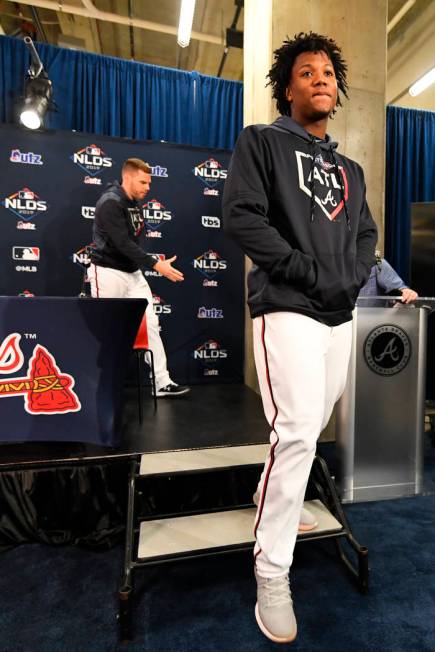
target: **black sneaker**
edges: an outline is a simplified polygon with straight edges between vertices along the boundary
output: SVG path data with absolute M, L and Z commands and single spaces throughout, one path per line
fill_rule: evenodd
M 157 390 L 156 395 L 157 398 L 172 397 L 178 397 L 186 394 L 190 391 L 190 387 L 178 385 L 175 383 L 171 383 L 166 386 Z

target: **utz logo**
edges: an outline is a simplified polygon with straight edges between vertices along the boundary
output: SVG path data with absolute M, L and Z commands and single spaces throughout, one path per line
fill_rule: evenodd
M 96 177 L 91 177 L 87 175 L 86 177 L 85 175 L 83 182 L 84 184 L 97 185 L 102 185 L 102 181 L 100 178 Z
M 218 253 L 212 250 L 209 250 L 193 260 L 193 267 L 208 278 L 212 278 L 218 273 L 227 269 L 228 266 L 227 261 L 222 259 Z
M 95 206 L 82 206 L 81 209 L 81 216 L 87 219 L 94 219 L 95 215 Z
M 14 163 L 28 164 L 33 165 L 43 165 L 42 157 L 40 154 L 36 154 L 32 152 L 25 152 L 27 153 L 22 152 L 18 149 L 12 149 L 9 160 Z
M 339 215 L 344 208 L 344 201 L 348 201 L 349 193 L 348 182 L 346 172 L 342 166 L 338 166 L 338 172 L 334 165 L 331 169 L 323 165 L 321 170 L 316 166 L 312 167 L 312 156 L 303 152 L 297 151 L 295 153 L 297 164 L 300 191 L 301 190 L 311 198 L 312 173 L 315 181 L 315 201 L 325 215 L 330 221 L 334 221 Z M 344 192 L 344 200 L 342 195 Z
M 61 372 L 54 357 L 44 346 L 37 344 L 34 348 L 28 364 L 27 375 L 22 377 L 10 376 L 20 370 L 24 364 L 24 357 L 20 345 L 21 335 L 17 333 L 12 333 L 3 340 L 0 346 L 0 373 L 9 377 L 4 378 L 0 377 L 0 398 L 24 397 L 24 408 L 27 413 L 34 415 L 44 414 L 49 415 L 81 411 L 81 404 L 77 395 L 73 390 L 75 379 L 71 375 Z
M 17 223 L 16 228 L 19 230 L 36 230 L 36 225 L 32 222 L 24 222 L 21 220 L 20 219 Z
M 92 144 L 79 150 L 70 157 L 71 160 L 92 177 L 98 175 L 105 168 L 112 168 L 113 162 L 111 158 L 106 156 L 104 151 L 95 144 Z
M 198 310 L 197 318 L 202 319 L 220 319 L 224 318 L 223 311 L 222 309 L 212 308 L 200 307 Z
M 24 221 L 29 221 L 38 213 L 47 211 L 47 202 L 41 199 L 38 195 L 28 188 L 26 187 L 5 198 L 1 203 L 6 209 L 10 210 Z
M 195 360 L 199 360 L 205 364 L 215 363 L 220 360 L 227 359 L 228 355 L 227 351 L 221 348 L 220 344 L 215 340 L 211 339 L 198 346 L 194 351 L 193 356 Z
M 145 276 L 150 276 L 161 277 L 162 275 L 158 272 L 153 269 L 147 269 L 143 272 Z M 165 259 L 165 254 L 158 254 L 152 253 L 149 255 L 156 256 L 161 260 L 164 261 Z
M 72 254 L 71 259 L 73 263 L 77 264 L 84 269 L 85 269 L 91 264 L 90 255 L 93 247 L 93 243 L 85 246 L 80 249 L 76 252 Z
M 153 309 L 155 314 L 160 315 L 166 315 L 172 313 L 172 306 L 164 301 L 160 296 L 153 294 Z
M 216 160 L 211 158 L 196 166 L 193 170 L 193 174 L 198 178 L 209 188 L 214 188 L 219 183 L 227 178 L 227 170 Z
M 167 168 L 157 165 L 155 166 L 151 166 L 151 176 L 167 178 L 169 176 L 167 172 Z
M 143 205 L 144 221 L 148 228 L 152 230 L 158 229 L 166 222 L 172 220 L 172 214 L 162 203 L 155 199 L 152 199 Z
M 12 249 L 12 256 L 13 260 L 27 261 L 29 260 L 40 261 L 40 247 L 30 247 L 14 246 Z

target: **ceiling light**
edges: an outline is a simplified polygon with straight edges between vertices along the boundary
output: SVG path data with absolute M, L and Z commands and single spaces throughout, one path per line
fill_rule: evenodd
M 418 95 L 428 88 L 432 84 L 435 82 L 435 67 L 434 67 L 412 85 L 409 89 L 409 94 L 414 97 Z
M 25 91 L 25 98 L 22 105 L 20 116 L 20 120 L 23 125 L 30 129 L 39 129 L 43 124 L 43 120 L 50 103 L 52 92 L 52 86 L 50 80 L 46 77 L 41 77 L 27 81 Z
M 178 32 L 177 42 L 180 47 L 187 47 L 190 41 L 195 5 L 196 0 L 182 0 L 181 5 Z
M 31 57 L 31 62 L 25 82 L 25 87 L 24 98 L 19 113 L 20 122 L 26 127 L 30 129 L 37 129 L 43 126 L 43 119 L 48 109 L 53 108 L 51 99 L 52 93 L 52 85 L 34 46 L 32 39 L 27 36 L 23 41 L 30 51 Z

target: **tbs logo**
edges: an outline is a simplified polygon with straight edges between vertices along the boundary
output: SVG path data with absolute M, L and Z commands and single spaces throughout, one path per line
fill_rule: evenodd
M 167 210 L 165 206 L 156 199 L 152 199 L 143 205 L 144 220 L 149 229 L 151 230 L 160 228 L 164 222 L 170 221 L 172 219 L 172 215 L 171 211 Z
M 211 158 L 196 166 L 193 170 L 193 174 L 203 182 L 207 187 L 212 188 L 227 178 L 227 172 L 217 160 Z
M 12 256 L 13 260 L 26 261 L 30 260 L 35 261 L 40 261 L 40 251 L 39 247 L 30 247 L 14 246 L 12 249 Z
M 71 259 L 73 263 L 77 264 L 85 270 L 91 263 L 90 256 L 91 250 L 92 252 L 93 243 L 85 246 L 80 249 L 72 255 Z
M 89 219 L 94 219 L 95 215 L 95 206 L 82 206 L 81 209 L 81 213 L 82 217 Z
M 32 152 L 28 152 L 26 153 L 22 152 L 21 153 L 19 149 L 15 149 L 11 151 L 10 157 L 9 161 L 16 163 L 35 165 L 43 165 L 42 156 L 39 154 L 35 154 Z
M 201 218 L 201 222 L 204 227 L 209 228 L 220 228 L 221 225 L 220 218 L 215 216 L 202 216 Z
M 164 315 L 172 313 L 172 309 L 171 305 L 166 303 L 162 298 L 157 295 L 153 294 L 153 310 L 156 315 Z
M 106 156 L 104 151 L 96 145 L 92 144 L 75 152 L 75 153 L 69 158 L 89 175 L 94 176 L 100 173 L 105 168 L 112 168 L 113 162 L 111 158 Z
M 221 348 L 219 343 L 216 340 L 210 339 L 196 348 L 193 354 L 195 360 L 199 360 L 205 363 L 214 362 L 218 360 L 226 359 L 228 355 L 226 350 Z
M 228 266 L 227 261 L 222 259 L 218 253 L 212 250 L 210 250 L 197 257 L 193 262 L 193 268 L 205 275 L 208 279 L 214 276 L 221 271 L 226 270 Z
M 28 188 L 26 187 L 21 190 L 5 198 L 1 203 L 6 209 L 10 210 L 20 218 L 26 221 L 30 220 L 39 212 L 45 212 L 47 209 L 47 205 L 46 201 L 40 199 L 38 195 Z

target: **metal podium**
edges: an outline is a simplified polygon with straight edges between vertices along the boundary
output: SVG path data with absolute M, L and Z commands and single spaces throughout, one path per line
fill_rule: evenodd
M 421 493 L 422 484 L 427 315 L 431 307 L 420 300 L 410 305 L 399 305 L 393 298 L 359 299 L 354 314 L 352 352 L 346 388 L 337 406 L 336 437 L 340 471 L 337 478 L 343 502 L 353 502 L 401 497 Z

